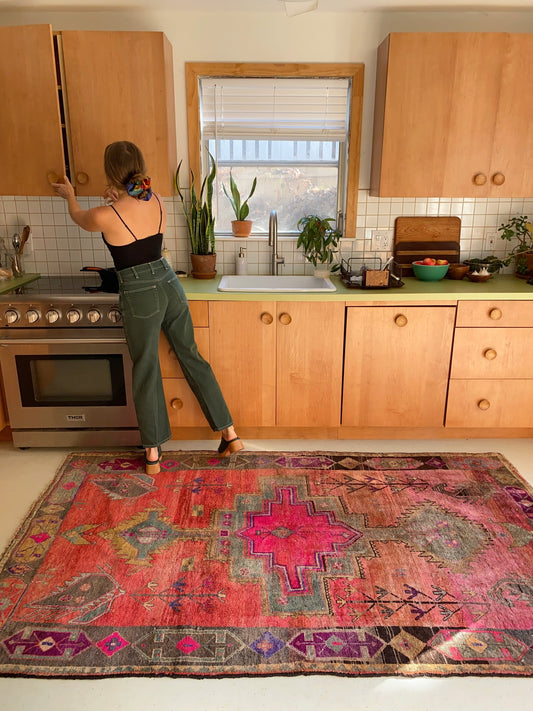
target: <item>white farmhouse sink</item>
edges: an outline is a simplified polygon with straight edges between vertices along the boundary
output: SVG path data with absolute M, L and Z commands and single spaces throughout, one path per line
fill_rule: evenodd
M 286 275 L 248 275 L 244 276 L 234 275 L 224 275 L 221 279 L 218 288 L 219 291 L 226 292 L 332 292 L 337 289 L 329 278 L 320 278 L 312 276 Z

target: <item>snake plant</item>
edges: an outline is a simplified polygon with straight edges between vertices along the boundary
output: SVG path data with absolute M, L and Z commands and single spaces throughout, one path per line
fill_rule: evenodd
M 213 157 L 209 152 L 209 159 L 211 163 L 211 170 L 204 179 L 198 194 L 194 186 L 195 177 L 191 169 L 190 200 L 188 204 L 181 189 L 179 177 L 182 161 L 178 165 L 174 179 L 176 190 L 181 200 L 183 212 L 186 220 L 192 254 L 205 255 L 215 253 L 215 237 L 214 228 L 215 220 L 212 207 L 213 189 L 213 184 L 216 174 L 216 165 Z
M 251 190 L 247 198 L 241 203 L 241 196 L 231 172 L 230 170 L 230 187 L 231 195 L 227 190 L 225 185 L 223 183 L 223 189 L 231 204 L 235 214 L 237 221 L 243 221 L 247 219 L 249 212 L 248 200 L 251 198 L 255 191 L 257 183 L 257 179 L 255 176 L 252 185 Z

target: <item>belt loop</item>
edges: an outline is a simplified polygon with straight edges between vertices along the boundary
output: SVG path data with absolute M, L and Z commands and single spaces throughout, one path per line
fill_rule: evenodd
M 151 274 L 154 275 L 155 275 L 154 266 L 153 268 L 153 264 L 151 261 L 148 265 L 150 268 Z
M 138 275 L 136 270 L 134 266 L 131 267 L 133 273 L 135 277 L 135 278 L 139 278 L 139 275 Z

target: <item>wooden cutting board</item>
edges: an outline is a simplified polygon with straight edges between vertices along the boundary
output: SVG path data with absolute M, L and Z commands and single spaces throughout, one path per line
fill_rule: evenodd
M 451 263 L 460 262 L 460 238 L 461 222 L 460 218 L 454 216 L 450 217 L 397 217 L 395 223 L 394 246 L 393 252 L 395 261 L 402 266 L 402 275 L 407 276 L 412 275 L 412 262 L 429 257 L 446 259 Z

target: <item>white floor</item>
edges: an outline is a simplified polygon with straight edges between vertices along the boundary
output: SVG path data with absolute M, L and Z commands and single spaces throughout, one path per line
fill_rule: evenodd
M 286 677 L 198 680 L 137 678 L 71 681 L 0 678 L 0 711 L 180 711 L 193 708 L 197 711 L 316 711 L 442 711 L 456 708 L 471 711 L 502 711 L 531 708 L 533 693 L 533 679 L 485 678 L 430 678 L 400 679 L 384 677 L 351 679 L 329 676 Z M 7 443 L 0 443 L 0 549 L 4 548 L 31 505 L 52 478 L 68 450 L 31 449 L 20 452 Z M 299 450 L 391 452 L 501 452 L 532 485 L 533 483 L 533 440 L 368 441 L 271 441 L 255 440 L 246 442 L 247 449 L 278 451 Z M 215 441 L 205 442 L 169 442 L 165 449 L 214 449 Z

